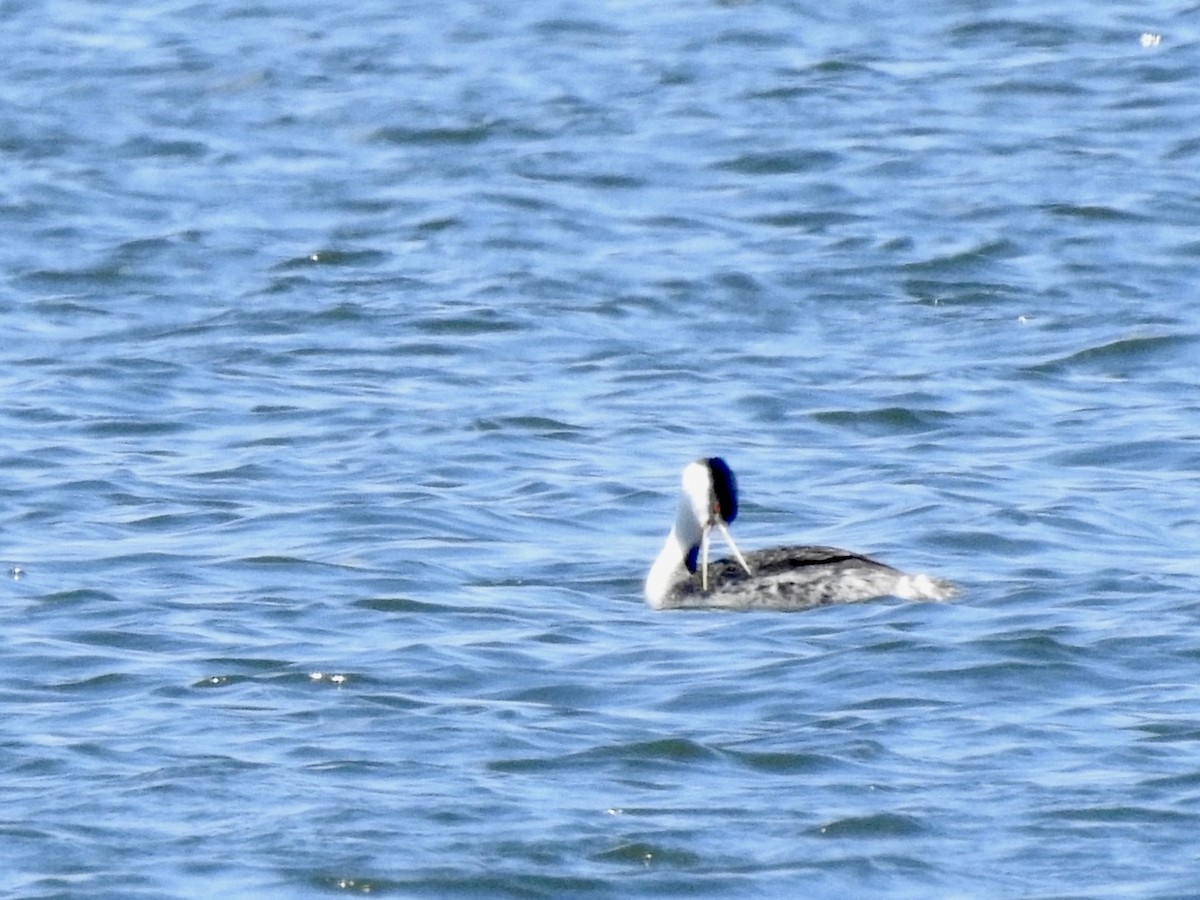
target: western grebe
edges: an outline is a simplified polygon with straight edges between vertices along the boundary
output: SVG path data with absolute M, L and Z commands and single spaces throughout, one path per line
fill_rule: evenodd
M 742 556 L 726 527 L 736 519 L 738 504 L 736 478 L 723 459 L 715 457 L 698 459 L 683 469 L 681 495 L 674 525 L 646 580 L 644 589 L 646 602 L 655 609 L 679 608 L 803 610 L 822 605 L 863 601 L 885 596 L 914 600 L 947 600 L 958 591 L 952 583 L 921 574 L 908 574 L 859 554 L 825 546 L 795 546 L 753 552 Z M 707 562 L 712 528 L 719 530 L 731 547 L 734 559 Z

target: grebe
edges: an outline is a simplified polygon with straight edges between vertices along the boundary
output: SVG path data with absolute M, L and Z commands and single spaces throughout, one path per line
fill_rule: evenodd
M 735 520 L 738 508 L 736 480 L 727 463 L 719 457 L 698 459 L 683 469 L 682 493 L 673 527 L 646 580 L 644 589 L 646 602 L 655 609 L 677 608 L 802 610 L 829 604 L 859 602 L 889 595 L 910 600 L 947 600 L 958 592 L 952 583 L 921 574 L 908 574 L 862 555 L 825 546 L 783 547 L 741 555 L 726 527 Z M 734 558 L 708 563 L 710 532 L 716 527 L 731 546 Z

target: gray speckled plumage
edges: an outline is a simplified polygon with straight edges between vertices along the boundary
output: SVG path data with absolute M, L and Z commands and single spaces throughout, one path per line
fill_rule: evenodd
M 722 559 L 709 564 L 708 571 L 708 592 L 702 591 L 702 574 L 684 572 L 668 593 L 663 608 L 689 608 L 768 609 L 798 611 L 835 603 L 859 602 L 891 594 L 905 573 L 866 557 L 836 548 L 819 546 L 796 546 L 757 551 L 744 555 L 754 575 L 749 575 L 733 559 Z

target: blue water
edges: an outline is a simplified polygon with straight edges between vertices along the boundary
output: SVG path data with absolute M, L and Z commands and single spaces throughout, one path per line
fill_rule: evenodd
M 1200 10 L 1194 3 L 927 3 L 894 8 L 759 0 L 686 3 L 306 3 L 10 1 L 0 4 L 0 385 L 0 584 L 0 894 L 13 897 L 1190 897 L 1200 893 L 1200 596 L 1200 391 L 1200 143 L 1195 126 Z M 641 581 L 670 524 L 682 465 L 718 452 L 740 473 L 742 548 L 805 541 L 843 546 L 961 583 L 954 604 L 882 602 L 795 614 L 654 613 L 641 602 Z

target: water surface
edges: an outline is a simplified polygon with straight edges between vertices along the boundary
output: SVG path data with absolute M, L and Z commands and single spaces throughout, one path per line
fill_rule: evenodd
M 0 892 L 13 897 L 339 896 L 1193 896 L 1200 807 L 1196 546 L 1200 145 L 1192 127 L 1200 16 L 1188 4 L 935 4 L 890 12 L 786 2 L 447 4 L 161 3 L 150 9 L 17 2 L 3 6 L 4 79 L 0 79 L 0 318 L 0 526 L 6 619 L 0 646 Z M 845 546 L 962 583 L 955 604 L 878 603 L 795 614 L 654 613 L 641 603 L 641 580 L 669 526 L 682 465 L 718 452 L 740 473 L 742 547 L 801 541 Z

